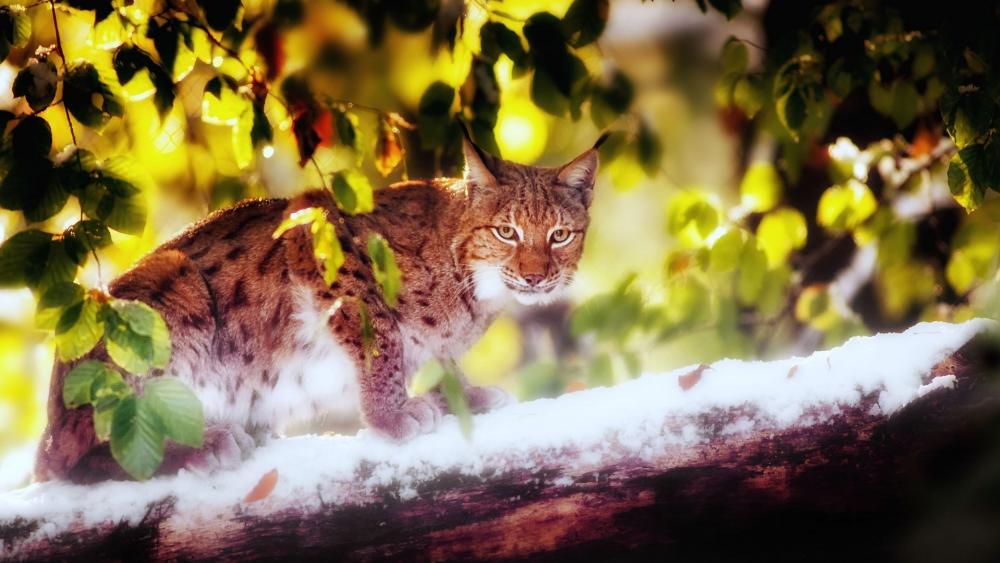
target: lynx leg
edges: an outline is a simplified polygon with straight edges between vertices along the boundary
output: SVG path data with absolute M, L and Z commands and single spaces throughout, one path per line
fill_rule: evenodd
M 441 408 L 432 398 L 424 396 L 408 397 L 405 386 L 406 378 L 402 368 L 402 351 L 398 331 L 393 329 L 375 337 L 379 347 L 379 353 L 366 362 L 371 367 L 363 366 L 361 385 L 361 407 L 363 420 L 376 431 L 394 440 L 405 441 L 436 429 L 442 414 Z
M 148 256 L 135 268 L 116 280 L 109 290 L 114 297 L 145 302 L 161 313 L 171 332 L 172 352 L 168 373 L 194 373 L 193 359 L 212 345 L 216 324 L 211 295 L 195 264 L 180 251 L 167 251 Z M 90 482 L 111 478 L 127 478 L 111 457 L 106 444 L 100 444 L 94 432 L 92 410 L 89 406 L 67 410 L 62 399 L 62 386 L 66 376 L 76 364 L 87 359 L 109 360 L 102 343 L 79 361 L 67 363 L 56 361 L 51 379 L 48 406 L 48 423 L 36 458 L 35 475 L 37 481 L 66 478 L 81 482 Z

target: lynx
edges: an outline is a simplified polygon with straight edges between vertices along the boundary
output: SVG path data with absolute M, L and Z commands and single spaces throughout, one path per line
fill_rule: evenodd
M 359 421 L 390 439 L 402 442 L 434 429 L 447 406 L 438 390 L 408 398 L 407 379 L 429 359 L 457 357 L 473 344 L 508 303 L 537 304 L 554 300 L 572 279 L 583 247 L 598 160 L 596 146 L 560 168 L 545 168 L 516 164 L 491 156 L 466 139 L 464 178 L 401 182 L 376 191 L 374 212 L 353 216 L 340 212 L 327 191 L 311 191 L 295 198 L 248 201 L 213 214 L 156 249 L 109 285 L 113 297 L 143 301 L 162 313 L 172 335 L 172 357 L 163 373 L 179 377 L 192 388 L 203 404 L 206 423 L 204 447 L 169 446 L 159 473 L 175 472 L 181 468 L 207 472 L 236 465 L 259 443 L 293 425 L 318 419 Z M 107 359 L 102 344 L 77 362 L 56 362 L 51 382 L 47 425 L 36 461 L 37 480 L 68 479 L 80 482 L 125 477 L 94 433 L 91 407 L 65 408 L 61 391 L 66 374 L 83 359 Z M 297 210 L 322 207 L 335 228 L 346 259 L 329 286 L 314 256 L 309 228 L 294 228 L 277 238 L 271 236 L 282 221 Z M 373 232 L 385 238 L 394 252 L 404 282 L 395 307 L 388 306 L 374 277 L 365 242 Z M 510 396 L 499 388 L 474 386 L 463 380 L 470 410 L 481 413 L 506 402 Z M 362 301 L 367 309 L 378 354 L 366 353 L 359 316 Z

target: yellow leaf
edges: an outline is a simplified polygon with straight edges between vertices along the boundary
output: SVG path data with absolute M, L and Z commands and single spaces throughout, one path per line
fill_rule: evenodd
M 762 220 L 757 229 L 757 240 L 767 256 L 769 267 L 773 268 L 785 262 L 789 254 L 805 245 L 808 231 L 805 219 L 799 211 L 789 208 L 781 208 L 767 214 Z
M 782 194 L 781 180 L 773 165 L 767 162 L 757 162 L 752 164 L 744 176 L 740 186 L 741 204 L 749 210 L 759 212 L 769 211 L 778 203 Z

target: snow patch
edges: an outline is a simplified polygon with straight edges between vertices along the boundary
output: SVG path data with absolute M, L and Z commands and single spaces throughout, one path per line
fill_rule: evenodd
M 954 386 L 954 376 L 939 376 L 926 385 L 922 382 L 932 367 L 979 333 L 997 325 L 993 321 L 977 320 L 960 324 L 922 323 L 903 333 L 853 338 L 838 348 L 804 357 L 768 362 L 725 360 L 716 363 L 685 391 L 678 379 L 697 367 L 691 366 L 663 374 L 649 374 L 611 388 L 597 388 L 510 406 L 474 418 L 474 439 L 466 442 L 454 417 L 446 417 L 437 431 L 398 446 L 365 429 L 354 436 L 304 436 L 275 440 L 257 449 L 238 469 L 203 477 L 186 472 L 145 482 L 107 482 L 87 487 L 58 482 L 43 483 L 0 494 L 0 523 L 20 517 L 44 521 L 33 537 L 48 538 L 69 528 L 105 522 L 140 522 L 152 503 L 172 498 L 178 513 L 207 518 L 221 510 L 262 511 L 290 502 L 303 509 L 319 507 L 321 503 L 380 502 L 388 496 L 405 499 L 419 496 L 420 485 L 444 473 L 486 478 L 509 471 L 535 471 L 558 459 L 571 459 L 576 475 L 595 472 L 608 453 L 643 458 L 685 455 L 684 447 L 729 435 L 782 428 L 792 424 L 819 423 L 877 393 L 879 412 L 889 415 L 923 394 Z M 263 475 L 276 467 L 278 482 L 270 496 L 251 505 L 239 505 Z M 738 416 L 721 429 L 699 421 L 701 414 L 736 409 Z

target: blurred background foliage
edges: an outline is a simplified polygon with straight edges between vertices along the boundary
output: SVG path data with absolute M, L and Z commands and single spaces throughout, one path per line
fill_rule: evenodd
M 483 148 L 514 161 L 556 166 L 589 147 L 602 131 L 608 130 L 584 258 L 570 300 L 542 308 L 519 308 L 500 318 L 460 364 L 474 381 L 504 385 L 526 399 L 620 381 L 636 375 L 724 357 L 761 358 L 808 353 L 860 334 L 900 329 L 920 320 L 997 316 L 1000 161 L 1000 79 L 997 7 L 990 3 L 956 2 L 944 18 L 937 8 L 890 1 L 589 0 L 343 0 L 71 0 L 6 3 L 0 10 L 0 123 L 4 127 L 0 190 L 0 241 L 31 228 L 54 234 L 42 253 L 0 256 L 0 389 L 0 471 L 29 460 L 42 427 L 55 337 L 34 311 L 45 281 L 54 277 L 98 289 L 167 238 L 211 211 L 250 197 L 286 196 L 324 185 L 348 212 L 365 212 L 373 190 L 402 179 L 460 174 L 460 118 Z M 413 384 L 418 390 L 439 379 L 440 370 L 431 366 Z M 65 173 L 75 162 L 84 179 Z

